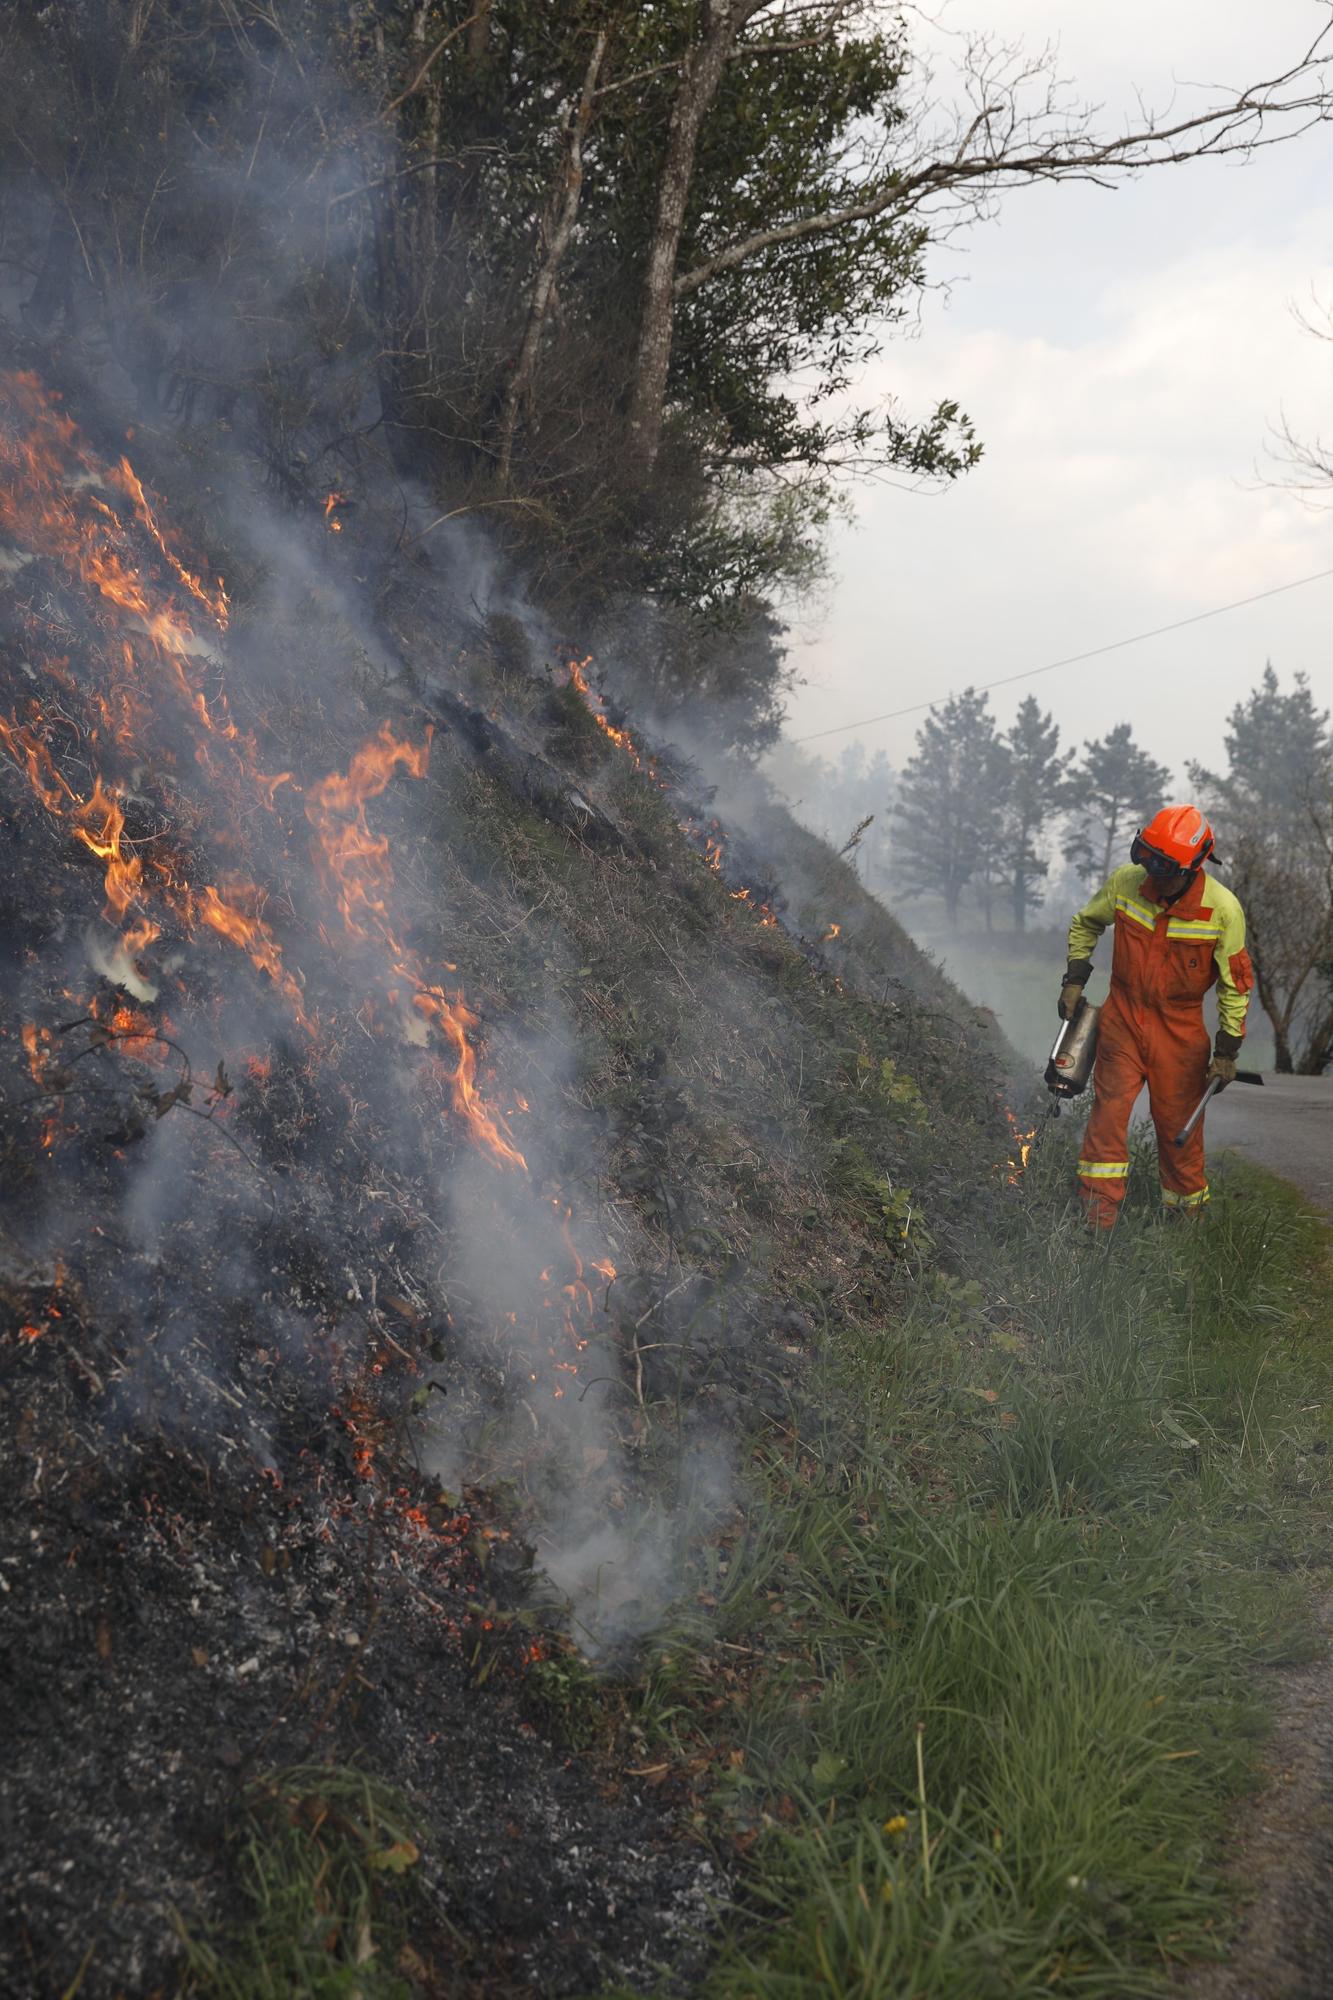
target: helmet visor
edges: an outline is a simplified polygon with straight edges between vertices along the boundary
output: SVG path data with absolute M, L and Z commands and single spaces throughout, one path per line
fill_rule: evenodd
M 1187 872 L 1176 860 L 1149 846 L 1140 836 L 1135 839 L 1131 849 L 1131 861 L 1136 865 L 1142 866 L 1155 881 L 1168 880 L 1180 873 Z

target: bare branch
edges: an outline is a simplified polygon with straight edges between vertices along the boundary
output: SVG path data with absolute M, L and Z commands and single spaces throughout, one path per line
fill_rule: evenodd
M 488 13 L 488 6 L 483 5 L 447 32 L 434 46 L 424 60 L 409 84 L 392 102 L 385 106 L 382 115 L 387 117 L 400 108 L 422 85 L 439 58 L 451 44 Z
M 1000 81 L 993 73 L 996 53 L 984 44 L 975 50 L 972 84 L 985 86 L 981 104 L 949 148 L 905 166 L 888 166 L 861 198 L 744 236 L 675 278 L 675 298 L 687 298 L 711 280 L 776 247 L 824 236 L 880 216 L 910 217 L 951 203 L 977 211 L 988 199 L 1011 188 L 1044 180 L 1084 180 L 1108 185 L 1154 166 L 1247 153 L 1288 139 L 1333 114 L 1333 98 L 1326 77 L 1330 28 L 1324 30 L 1301 59 L 1278 77 L 1235 95 L 1230 101 L 1169 122 L 1145 121 L 1142 126 L 1102 139 L 1087 130 L 1087 118 L 1062 117 L 1051 90 L 1035 113 L 1021 110 L 1018 92 L 1041 72 L 1041 64 L 1027 64 Z M 1265 123 L 1280 121 L 1281 131 L 1267 132 Z

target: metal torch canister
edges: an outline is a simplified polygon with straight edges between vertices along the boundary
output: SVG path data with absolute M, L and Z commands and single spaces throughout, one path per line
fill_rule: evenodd
M 1084 999 L 1073 1019 L 1062 1024 L 1045 1071 L 1045 1086 L 1058 1098 L 1073 1098 L 1083 1093 L 1091 1077 L 1095 1059 L 1101 1009 Z

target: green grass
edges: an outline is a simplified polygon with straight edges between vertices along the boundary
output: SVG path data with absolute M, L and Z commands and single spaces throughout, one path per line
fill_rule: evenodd
M 406 1808 L 385 1785 L 352 1768 L 311 1764 L 278 1772 L 251 1785 L 231 1841 L 232 1871 L 242 1909 L 232 1923 L 208 1937 L 181 1929 L 186 1969 L 184 1992 L 217 2000 L 405 2000 L 419 1988 L 405 1973 L 421 1966 L 405 1943 L 409 1887 L 419 1856 Z
M 1331 1349 L 1312 1316 L 1321 1292 L 1319 1229 L 1286 1190 L 1246 1169 L 1223 1169 L 1204 1225 L 1165 1225 L 1144 1170 L 1113 1240 L 1093 1240 L 1063 1207 L 1068 1141 L 1049 1134 L 972 1284 L 918 1282 L 898 1323 L 840 1334 L 824 1386 L 825 1433 L 766 1461 L 743 1538 L 709 1550 L 702 1587 L 718 1624 L 687 1624 L 660 1648 L 644 1693 L 640 1722 L 659 1752 L 684 1764 L 710 1751 L 716 1780 L 704 1817 L 733 1834 L 750 1860 L 723 1954 L 705 1990 L 714 1996 L 945 1996 L 1097 1995 L 1112 2000 L 1161 1991 L 1173 1962 L 1216 1953 L 1231 1915 L 1217 1868 L 1229 1816 L 1243 1797 L 1264 1723 L 1260 1668 L 1299 1657 L 1310 1640 L 1305 1569 L 1319 1557 Z

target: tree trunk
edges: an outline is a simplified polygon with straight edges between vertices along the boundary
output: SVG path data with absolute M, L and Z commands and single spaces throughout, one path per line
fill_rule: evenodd
M 1268 1018 L 1273 1029 L 1275 1049 L 1275 1071 L 1280 1074 L 1292 1074 L 1294 1069 L 1290 1036 L 1294 1003 L 1294 999 L 1289 997 L 1287 1007 L 1279 1008 L 1277 998 L 1266 975 L 1264 961 L 1256 940 L 1251 939 L 1251 956 L 1255 979 L 1255 995 Z
M 651 237 L 641 305 L 639 335 L 629 414 L 630 453 L 642 474 L 651 473 L 659 451 L 674 330 L 675 282 L 679 249 L 690 192 L 700 132 L 740 29 L 766 0 L 707 0 L 703 38 L 686 54 L 670 118 L 660 179 L 657 212 Z
M 1296 1074 L 1316 1076 L 1323 1075 L 1333 1062 L 1333 1008 L 1326 1012 L 1312 1030 L 1296 1067 Z
M 480 63 L 487 53 L 493 0 L 478 0 L 465 44 L 465 50 L 468 61 L 475 65 Z
M 561 263 L 572 238 L 579 209 L 583 177 L 583 142 L 593 114 L 595 90 L 610 32 L 605 27 L 597 34 L 579 99 L 566 128 L 562 186 L 555 205 L 555 215 L 544 258 L 535 281 L 522 347 L 505 398 L 501 420 L 498 476 L 503 487 L 509 484 L 514 442 L 521 408 L 530 400 L 542 332 Z
M 417 206 L 416 267 L 423 273 L 429 270 L 434 258 L 438 201 L 438 168 L 432 164 L 419 176 L 415 194 Z M 429 80 L 424 112 L 422 146 L 425 157 L 433 162 L 437 158 L 440 150 L 442 108 L 438 74 L 433 74 Z M 427 31 L 432 9 L 428 0 L 416 8 L 409 40 L 420 53 L 427 47 Z

